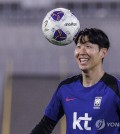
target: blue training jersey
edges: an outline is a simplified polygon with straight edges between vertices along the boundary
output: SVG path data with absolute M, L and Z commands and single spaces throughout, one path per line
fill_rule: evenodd
M 65 80 L 59 85 L 50 102 L 45 111 L 45 115 L 56 122 L 65 114 L 66 118 L 66 134 L 120 134 L 120 98 L 119 94 L 120 86 L 120 81 L 114 77 L 105 73 L 104 75 L 99 82 L 90 87 L 84 87 L 82 84 L 82 76 L 80 75 L 69 78 Z

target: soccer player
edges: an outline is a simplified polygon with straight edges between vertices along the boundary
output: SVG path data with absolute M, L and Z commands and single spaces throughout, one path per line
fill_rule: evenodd
M 75 48 L 74 55 L 78 65 L 81 70 L 81 74 L 68 78 L 60 83 L 50 102 L 45 111 L 45 113 L 39 124 L 32 130 L 31 134 L 50 134 L 61 117 L 65 114 L 66 118 L 66 134 L 120 134 L 120 81 L 115 77 L 105 72 L 103 68 L 103 62 L 108 50 L 110 45 L 109 40 L 106 34 L 102 30 L 94 28 L 86 29 L 79 32 L 76 37 L 75 40 L 76 47 Z

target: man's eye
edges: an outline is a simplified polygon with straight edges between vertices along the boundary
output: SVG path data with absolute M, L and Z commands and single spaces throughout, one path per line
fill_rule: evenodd
M 89 45 L 86 46 L 87 48 L 91 48 L 91 46 Z
M 81 48 L 80 44 L 78 47 L 77 45 L 77 48 Z

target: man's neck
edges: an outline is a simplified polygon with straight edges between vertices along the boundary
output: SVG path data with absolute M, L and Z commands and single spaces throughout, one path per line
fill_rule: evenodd
M 82 76 L 83 86 L 85 87 L 89 87 L 95 84 L 101 79 L 104 74 L 104 71 L 102 70 L 96 70 L 96 71 L 82 72 Z

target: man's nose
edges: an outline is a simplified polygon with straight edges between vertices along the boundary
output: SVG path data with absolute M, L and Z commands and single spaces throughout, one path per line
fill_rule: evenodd
M 86 54 L 86 50 L 85 46 L 81 46 L 80 50 L 79 48 L 79 53 L 82 54 Z

